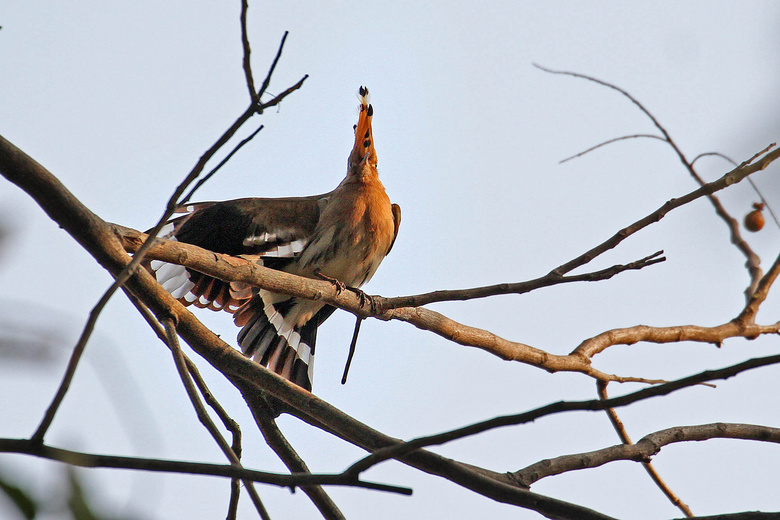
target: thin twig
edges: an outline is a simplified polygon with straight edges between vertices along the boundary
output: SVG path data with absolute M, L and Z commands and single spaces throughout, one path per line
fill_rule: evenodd
M 738 221 L 731 216 L 719 200 L 712 192 L 706 195 L 714 208 L 716 213 L 726 224 L 729 229 L 731 241 L 747 259 L 746 265 L 750 278 L 750 283 L 744 292 L 745 296 L 748 301 L 762 275 L 760 267 L 760 259 L 742 237 Z M 689 162 L 682 151 L 665 128 L 646 107 L 625 90 L 605 81 L 587 75 L 566 71 L 553 70 L 534 64 L 538 68 L 549 73 L 566 75 L 587 80 L 617 91 L 639 108 L 643 114 L 650 119 L 663 136 L 662 140 L 666 141 L 676 154 L 681 162 L 689 173 L 701 187 L 707 184 L 704 180 L 696 171 L 693 166 L 693 161 Z M 745 166 L 761 155 L 765 153 L 775 145 L 773 144 L 756 154 L 740 166 Z
M 308 77 L 308 74 L 306 74 L 295 84 L 274 97 L 270 101 L 262 103 L 259 106 L 258 112 L 261 113 L 266 109 L 277 105 L 287 96 L 293 92 L 301 87 Z
M 652 138 L 666 142 L 665 138 L 652 134 L 634 134 L 610 139 L 589 148 L 583 151 L 559 161 L 559 165 L 566 162 L 583 156 L 590 152 L 607 145 L 623 140 L 639 138 Z
M 290 31 L 285 31 L 282 38 L 274 59 L 259 90 L 256 95 L 257 102 L 259 103 L 270 83 L 271 78 L 281 56 L 286 39 Z M 266 106 L 262 105 L 257 105 L 258 112 L 261 113 Z
M 240 428 L 237 422 L 232 419 L 213 395 L 203 379 L 197 367 L 188 357 L 184 356 L 189 374 L 192 378 L 199 390 L 205 401 L 215 412 L 222 422 L 225 428 L 231 432 L 232 438 L 231 449 L 239 460 L 242 455 L 242 436 Z M 235 519 L 237 516 L 237 509 L 241 488 L 239 479 L 233 479 L 231 482 L 231 494 L 229 504 L 228 519 Z
M 464 301 L 474 299 L 506 294 L 523 294 L 543 288 L 561 284 L 587 281 L 591 282 L 607 280 L 623 272 L 631 270 L 638 270 L 666 260 L 662 255 L 664 251 L 658 251 L 646 257 L 624 265 L 619 264 L 600 270 L 582 274 L 565 276 L 553 271 L 539 278 L 521 282 L 496 284 L 492 285 L 465 289 L 441 290 L 415 295 L 394 297 L 390 298 L 375 297 L 379 311 L 394 309 L 404 307 L 418 307 L 432 303 L 447 301 Z
M 211 435 L 232 465 L 238 468 L 242 468 L 239 457 L 227 443 L 213 422 L 202 404 L 189 374 L 186 357 L 180 347 L 173 319 L 165 319 L 163 323 L 168 344 L 172 352 L 177 370 L 190 400 L 200 421 Z M 270 520 L 270 516 L 264 506 L 251 481 L 245 479 L 243 482 L 259 514 L 263 520 Z
M 259 97 L 255 89 L 253 76 L 251 68 L 251 59 L 250 61 L 251 50 L 247 28 L 247 20 L 248 0 L 242 0 L 240 19 L 241 29 L 241 34 L 243 53 L 243 57 L 242 64 L 245 75 L 246 82 L 249 92 L 250 98 L 252 103 L 255 104 L 259 101 Z
M 69 388 L 82 355 L 99 316 L 105 306 L 113 294 L 114 290 L 109 290 L 104 294 L 90 312 L 89 317 L 81 334 L 72 352 L 62 380 L 38 427 L 30 438 L 32 441 L 42 443 L 45 435 L 49 428 Z
M 674 505 L 687 517 L 693 517 L 694 515 L 689 506 L 680 499 L 671 489 L 661 477 L 650 461 L 643 462 L 643 466 L 645 470 L 656 485 L 670 501 Z M 623 444 L 633 444 L 621 420 L 613 408 L 605 408 L 605 412 L 617 434 Z M 600 400 L 605 401 L 609 399 L 607 392 L 607 383 L 598 381 L 597 384 L 597 391 Z
M 180 206 L 188 203 L 196 191 L 216 173 L 229 159 L 246 144 L 254 138 L 265 126 L 261 125 L 247 137 L 237 144 L 230 153 L 225 156 L 211 171 L 198 181 L 179 203 Z

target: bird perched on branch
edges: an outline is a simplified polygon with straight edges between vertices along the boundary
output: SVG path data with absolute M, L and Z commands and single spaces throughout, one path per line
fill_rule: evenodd
M 216 252 L 247 258 L 267 267 L 306 277 L 324 279 L 352 288 L 358 288 L 369 280 L 394 244 L 401 218 L 400 207 L 391 203 L 377 173 L 377 159 L 371 125 L 373 113 L 367 88 L 359 89 L 360 112 L 355 131 L 355 143 L 348 159 L 346 178 L 332 191 L 323 195 L 285 198 L 245 198 L 222 202 L 195 203 L 180 207 L 176 213 L 186 213 L 169 221 L 160 233 L 160 237 L 192 244 Z M 271 370 L 308 390 L 312 389 L 312 375 L 317 327 L 336 310 L 330 305 L 271 292 L 236 282 L 228 283 L 177 265 L 152 260 L 150 267 L 159 282 L 183 304 L 233 313 L 235 324 L 240 327 L 238 342 L 244 353 Z

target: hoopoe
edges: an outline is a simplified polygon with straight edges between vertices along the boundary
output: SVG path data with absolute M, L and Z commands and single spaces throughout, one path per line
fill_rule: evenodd
M 367 88 L 359 89 L 360 112 L 355 131 L 355 142 L 348 159 L 346 178 L 332 191 L 321 195 L 285 198 L 245 198 L 228 201 L 195 203 L 180 207 L 176 213 L 186 213 L 169 221 L 160 233 L 161 237 L 191 244 L 220 253 L 243 256 L 267 267 L 311 278 L 327 279 L 354 288 L 360 287 L 371 279 L 382 260 L 391 250 L 398 232 L 401 217 L 400 206 L 391 203 L 377 174 L 377 159 L 371 127 L 373 112 Z M 238 342 L 244 353 L 274 372 L 311 391 L 317 329 L 336 309 L 326 304 L 275 293 L 236 282 L 228 283 L 177 265 L 152 260 L 150 266 L 158 281 L 183 304 L 214 310 L 224 310 L 233 314 L 235 324 L 240 327 Z

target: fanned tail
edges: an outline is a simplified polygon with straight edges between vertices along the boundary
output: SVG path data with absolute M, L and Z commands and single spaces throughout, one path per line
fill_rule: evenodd
M 312 384 L 313 366 L 317 329 L 322 322 L 334 312 L 335 308 L 327 305 L 318 310 L 315 315 L 301 326 L 296 326 L 301 306 L 301 302 L 294 297 L 272 303 L 266 302 L 259 294 L 241 307 L 234 315 L 235 324 L 242 327 L 238 335 L 238 342 L 245 354 L 274 372 L 311 392 Z M 271 300 L 269 292 L 265 298 Z

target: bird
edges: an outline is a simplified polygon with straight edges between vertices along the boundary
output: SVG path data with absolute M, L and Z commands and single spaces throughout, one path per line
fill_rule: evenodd
M 358 90 L 359 104 L 358 123 L 353 127 L 355 135 L 354 145 L 348 157 L 346 176 L 334 190 L 320 195 L 283 198 L 243 198 L 218 202 L 204 202 L 181 205 L 157 235 L 162 238 L 190 244 L 218 253 L 241 257 L 269 268 L 310 278 L 330 280 L 340 290 L 345 287 L 355 290 L 364 301 L 367 297 L 357 289 L 370 280 L 384 258 L 393 248 L 401 220 L 401 207 L 391 202 L 378 176 L 377 159 L 372 128 L 373 109 L 367 87 Z M 312 391 L 313 367 L 317 329 L 336 309 L 332 305 L 264 290 L 241 282 L 226 282 L 178 265 L 155 260 L 147 265 L 160 284 L 184 305 L 231 313 L 239 329 L 237 341 L 244 354 L 274 372 L 308 391 Z

